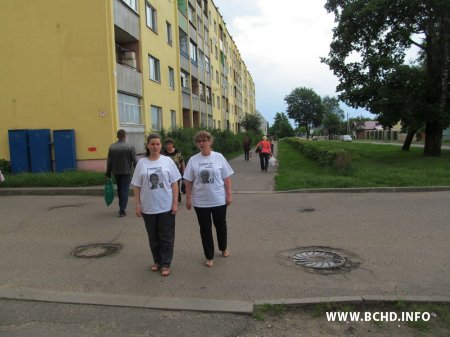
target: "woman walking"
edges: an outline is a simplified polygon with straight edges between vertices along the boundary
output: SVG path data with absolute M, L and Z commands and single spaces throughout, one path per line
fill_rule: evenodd
M 184 176 L 186 187 L 186 207 L 189 211 L 193 205 L 199 224 L 203 248 L 206 259 L 205 265 L 212 268 L 214 264 L 214 242 L 212 230 L 212 223 L 215 227 L 219 249 L 222 253 L 222 257 L 228 257 L 230 253 L 227 247 L 227 230 L 226 215 L 227 207 L 232 203 L 231 186 L 231 175 L 235 173 L 223 155 L 212 150 L 213 138 L 211 134 L 206 131 L 200 131 L 195 135 L 194 141 L 201 152 L 191 157 L 187 164 Z
M 257 148 L 260 147 L 262 151 L 259 152 L 261 171 L 263 172 L 267 172 L 268 167 L 269 163 L 269 158 L 272 154 L 271 145 L 266 136 L 264 136 L 262 140 L 257 144 Z
M 143 217 L 154 262 L 150 269 L 155 272 L 161 270 L 161 275 L 166 276 L 170 275 L 170 267 L 172 260 L 174 247 L 175 229 L 175 218 L 178 208 L 178 181 L 181 177 L 180 172 L 171 158 L 161 155 L 161 143 L 160 136 L 155 134 L 150 134 L 147 139 L 146 152 L 146 157 L 140 159 L 135 169 L 131 183 L 134 188 L 134 197 L 137 217 Z
M 164 142 L 165 148 L 162 153 L 162 154 L 171 158 L 174 162 L 179 170 L 180 174 L 183 175 L 185 168 L 185 164 L 184 159 L 180 151 L 174 147 L 174 140 L 171 138 L 167 138 Z M 181 200 L 181 190 L 180 185 L 181 179 L 178 183 L 179 190 L 178 195 L 178 201 L 180 204 Z

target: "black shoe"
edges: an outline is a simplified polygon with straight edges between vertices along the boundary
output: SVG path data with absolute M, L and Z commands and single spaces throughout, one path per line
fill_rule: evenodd
M 127 215 L 126 211 L 120 211 L 119 213 L 119 217 L 123 217 Z

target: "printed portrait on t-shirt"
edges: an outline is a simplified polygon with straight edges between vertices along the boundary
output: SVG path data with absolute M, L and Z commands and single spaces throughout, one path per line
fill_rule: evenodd
M 147 169 L 147 173 L 149 188 L 151 189 L 164 188 L 164 186 L 162 174 L 162 168 L 160 167 L 155 167 L 153 168 L 149 168 Z
M 200 163 L 199 166 L 199 172 L 200 180 L 202 184 L 210 184 L 214 183 L 213 166 L 213 164 L 211 163 Z

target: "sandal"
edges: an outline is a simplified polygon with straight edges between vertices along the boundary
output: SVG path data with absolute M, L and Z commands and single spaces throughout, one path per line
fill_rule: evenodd
M 205 264 L 206 266 L 211 268 L 211 266 L 212 268 L 214 264 L 213 260 L 206 260 Z
M 154 272 L 155 272 L 159 271 L 160 267 L 160 265 L 158 264 L 153 264 L 151 267 L 151 271 Z
M 222 256 L 225 257 L 229 257 L 230 255 L 230 253 L 228 249 L 226 249 L 222 251 Z
M 170 274 L 170 269 L 166 267 L 162 267 L 164 268 L 161 268 L 161 275 L 164 276 L 169 276 Z

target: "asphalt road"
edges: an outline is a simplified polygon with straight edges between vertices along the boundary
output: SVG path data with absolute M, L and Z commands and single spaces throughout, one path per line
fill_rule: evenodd
M 450 226 L 450 192 L 378 193 L 272 193 L 275 168 L 261 174 L 255 157 L 248 163 L 239 158 L 231 162 L 236 174 L 233 180 L 234 200 L 228 212 L 230 258 L 217 257 L 214 269 L 205 267 L 195 214 L 185 209 L 183 200 L 177 219 L 175 251 L 171 277 L 165 278 L 148 270 L 151 260 L 143 220 L 131 215 L 118 219 L 116 206 L 106 207 L 101 197 L 80 195 L 0 196 L 0 298 L 0 336 L 239 336 L 251 323 L 251 316 L 228 313 L 260 303 L 296 303 L 341 298 L 352 299 L 413 298 L 449 300 L 450 294 Z M 349 259 L 345 268 L 322 272 L 294 265 L 291 256 L 301 249 L 310 247 L 324 247 Z M 94 259 L 83 259 L 72 256 L 71 252 L 78 246 L 104 242 L 121 244 L 122 248 L 117 255 Z M 148 307 L 199 310 L 198 312 L 154 310 Z M 28 300 L 45 300 L 49 303 Z

